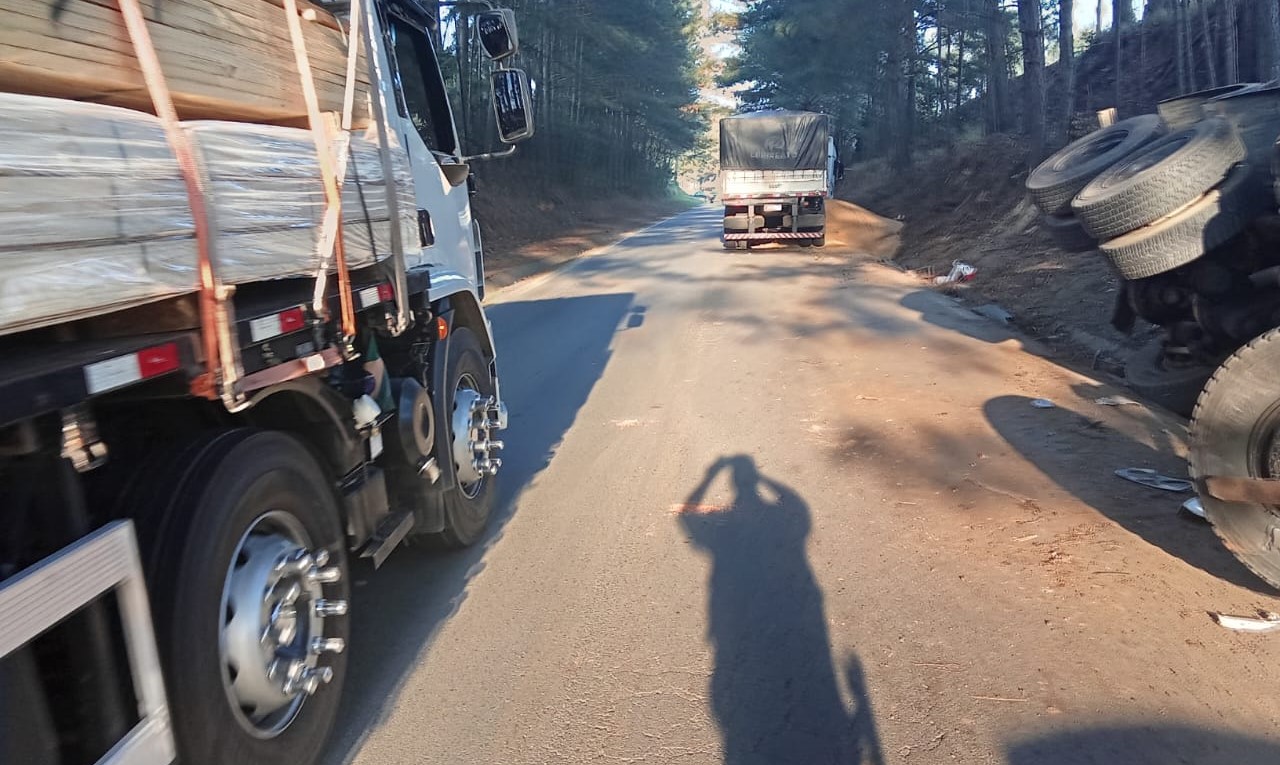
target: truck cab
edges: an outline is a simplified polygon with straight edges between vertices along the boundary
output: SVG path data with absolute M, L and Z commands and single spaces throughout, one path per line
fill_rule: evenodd
M 351 570 L 358 560 L 373 570 L 405 542 L 448 548 L 481 541 L 494 506 L 507 414 L 499 383 L 498 352 L 485 311 L 483 244 L 470 204 L 471 165 L 510 153 L 533 133 L 529 78 L 509 65 L 519 48 L 514 14 L 483 3 L 404 0 L 314 0 L 366 55 L 371 121 L 359 139 L 378 146 L 386 190 L 358 187 L 359 204 L 388 207 L 387 232 L 353 231 L 383 249 L 371 266 L 231 285 L 217 283 L 216 259 L 200 289 L 0 337 L 0 762 L 238 765 L 312 764 L 324 756 L 330 731 L 337 725 L 350 635 Z M 438 8 L 456 13 L 491 62 L 493 113 L 503 150 L 465 156 L 438 57 Z M 312 121 L 317 150 L 357 137 L 318 135 L 328 129 Z M 135 0 L 120 0 L 121 13 L 141 8 Z

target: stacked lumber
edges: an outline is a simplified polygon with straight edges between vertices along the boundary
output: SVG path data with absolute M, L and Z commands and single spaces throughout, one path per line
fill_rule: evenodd
M 306 110 L 281 0 L 141 0 L 151 35 L 180 117 L 304 125 Z M 81 100 L 151 111 L 151 102 L 115 0 L 0 0 L 0 87 L 2 91 Z M 322 10 L 311 8 L 304 15 L 304 35 L 322 111 L 342 111 L 347 57 L 345 38 L 333 16 Z M 355 125 L 363 124 L 367 110 L 368 82 L 363 61 L 359 67 Z
M 98 315 L 198 290 L 197 255 L 192 217 L 185 185 L 158 118 L 138 111 L 15 94 L 0 94 L 0 255 L 0 335 Z M 196 121 L 185 125 L 200 157 L 214 232 L 213 257 L 220 280 L 229 283 L 313 276 L 320 270 L 319 239 L 325 204 L 313 140 L 309 130 L 247 123 Z M 343 191 L 344 239 L 349 266 L 361 268 L 389 256 L 392 221 L 388 211 L 385 180 L 376 143 L 353 136 Z M 416 241 L 415 201 L 407 155 L 392 151 L 402 241 Z

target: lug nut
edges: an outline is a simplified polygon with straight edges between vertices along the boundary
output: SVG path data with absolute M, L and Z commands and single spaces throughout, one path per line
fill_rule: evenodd
M 503 441 L 499 440 L 489 440 L 487 443 L 488 450 L 493 451 L 499 451 L 505 449 L 505 445 Z
M 328 667 L 320 667 L 307 671 L 302 680 L 302 690 L 309 695 L 313 695 L 318 689 L 321 684 L 327 684 L 332 680 L 333 674 L 332 668 Z
M 306 575 L 308 581 L 314 583 L 329 584 L 338 582 L 341 578 L 341 570 L 337 567 L 321 568 L 313 567 Z
M 314 560 L 310 553 L 304 550 L 298 550 L 295 554 L 283 558 L 277 561 L 275 568 L 278 573 L 286 573 L 303 574 L 314 565 Z
M 304 681 L 307 673 L 307 667 L 303 661 L 296 659 L 290 660 L 286 663 L 281 659 L 277 659 L 272 663 L 270 674 L 274 677 L 281 673 L 285 676 L 282 685 L 283 692 L 287 695 L 292 695 L 297 692 Z
M 345 649 L 345 641 L 340 638 L 333 638 L 313 637 L 311 643 L 311 653 L 318 655 L 324 653 L 342 653 Z
M 295 581 L 290 583 L 280 595 L 279 604 L 285 606 L 292 606 L 302 596 L 302 586 Z
M 330 552 L 322 547 L 313 553 L 313 563 L 315 567 L 323 568 L 327 565 L 330 559 Z
M 313 601 L 313 607 L 316 615 L 322 618 L 347 615 L 348 610 L 348 602 L 345 600 L 330 600 L 321 598 Z

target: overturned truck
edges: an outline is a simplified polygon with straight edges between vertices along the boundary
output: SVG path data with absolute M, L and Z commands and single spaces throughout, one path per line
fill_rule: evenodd
M 802 246 L 824 246 L 826 233 L 825 200 L 832 195 L 835 183 L 843 171 L 837 155 L 829 116 L 812 112 L 769 110 L 724 118 L 720 123 L 720 192 L 724 206 L 723 243 L 726 249 L 747 249 L 752 243 L 795 242 Z

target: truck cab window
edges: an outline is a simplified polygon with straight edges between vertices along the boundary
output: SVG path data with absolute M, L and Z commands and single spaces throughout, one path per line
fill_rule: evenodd
M 445 89 L 430 40 L 421 30 L 397 18 L 391 18 L 388 31 L 395 61 L 398 107 L 402 115 L 409 118 L 424 142 L 432 151 L 452 155 L 456 149 L 456 139 Z

